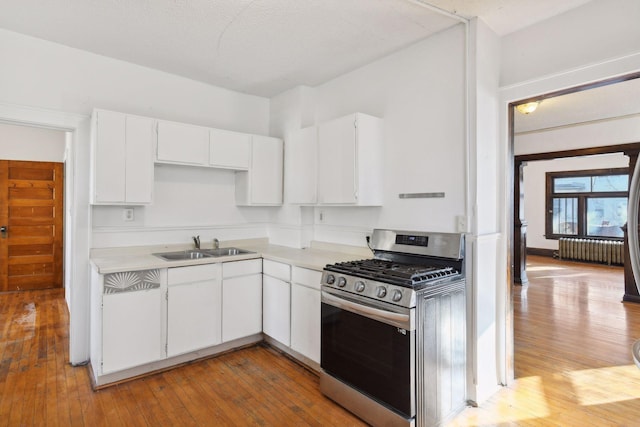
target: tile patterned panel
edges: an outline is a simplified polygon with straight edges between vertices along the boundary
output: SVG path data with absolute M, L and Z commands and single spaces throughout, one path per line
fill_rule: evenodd
M 110 273 L 105 275 L 104 282 L 104 294 L 110 294 L 160 288 L 160 269 L 153 269 L 151 270 L 147 270 L 124 272 Z

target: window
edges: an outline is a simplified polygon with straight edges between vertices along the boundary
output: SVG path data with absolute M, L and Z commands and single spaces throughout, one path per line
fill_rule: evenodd
M 567 236 L 611 237 L 622 238 L 624 233 L 620 227 L 626 224 L 627 216 L 628 188 L 628 168 L 623 168 L 614 169 L 564 172 L 547 172 L 546 177 L 546 237 L 554 239 Z

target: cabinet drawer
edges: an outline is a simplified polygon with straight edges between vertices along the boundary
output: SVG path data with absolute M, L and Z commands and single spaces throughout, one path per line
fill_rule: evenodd
M 262 271 L 262 259 L 252 259 L 243 261 L 227 262 L 222 264 L 223 278 L 226 278 L 240 276 L 255 274 L 260 274 Z
M 263 260 L 263 273 L 270 276 L 289 282 L 291 278 L 291 268 L 289 264 L 282 263 L 269 260 Z
M 217 280 L 219 277 L 219 264 L 207 264 L 203 265 L 169 268 L 168 271 L 168 285 L 183 283 L 187 283 L 208 280 Z
M 315 289 L 319 290 L 320 288 L 322 272 L 305 268 L 298 267 L 292 266 L 291 281 L 298 284 Z

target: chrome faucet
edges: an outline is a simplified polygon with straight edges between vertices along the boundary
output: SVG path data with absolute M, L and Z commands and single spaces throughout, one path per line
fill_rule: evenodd
M 219 240 L 216 238 L 214 238 L 213 241 L 213 248 L 215 249 L 219 249 Z
M 197 236 L 193 236 L 192 238 L 194 242 L 195 248 L 196 249 L 200 249 L 200 237 L 199 235 Z

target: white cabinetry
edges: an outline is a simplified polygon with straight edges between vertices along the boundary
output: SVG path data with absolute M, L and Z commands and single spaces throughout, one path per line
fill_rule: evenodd
M 210 129 L 209 138 L 210 143 L 209 148 L 209 165 L 215 167 L 233 169 L 245 170 L 249 169 L 251 140 L 251 135 L 230 131 L 215 129 Z
M 322 273 L 318 271 L 296 267 L 292 267 L 291 300 L 291 348 L 297 352 L 317 363 L 320 363 L 321 317 L 320 283 Z
M 93 204 L 150 204 L 152 200 L 154 175 L 153 162 L 153 151 L 155 136 L 153 119 L 103 110 L 95 110 L 92 119 L 92 196 L 91 200 Z
M 209 129 L 204 127 L 180 123 L 165 121 L 158 121 L 157 136 L 157 150 L 156 154 L 158 162 L 205 166 L 208 165 L 209 153 Z
M 319 204 L 351 205 L 377 206 L 382 204 L 383 184 L 383 169 L 382 165 L 383 147 L 383 132 L 381 119 L 361 113 L 356 113 L 318 125 L 318 180 L 317 187 Z
M 285 140 L 285 186 L 286 202 L 294 204 L 313 204 L 317 203 L 317 128 L 316 126 L 293 131 L 288 134 Z
M 172 268 L 168 269 L 167 324 L 167 356 L 170 357 L 219 344 L 221 340 L 221 305 L 222 301 L 220 273 L 220 264 L 207 264 L 203 265 Z
M 164 341 L 162 324 L 164 292 L 160 287 L 158 270 L 149 270 L 118 273 L 113 273 L 103 276 L 93 273 L 94 280 L 104 281 L 94 288 L 96 305 L 93 310 L 101 310 L 98 317 L 92 316 L 92 360 L 95 370 L 102 374 L 106 374 L 153 362 L 164 358 Z M 101 362 L 99 367 L 95 365 L 98 360 Z
M 283 140 L 276 138 L 253 135 L 251 143 L 251 157 L 249 170 L 245 172 L 236 172 L 236 204 L 241 206 L 260 205 L 281 205 L 283 194 Z
M 269 260 L 263 260 L 263 332 L 267 335 L 286 346 L 290 345 L 290 277 L 290 265 Z
M 222 298 L 223 303 L 222 316 L 222 341 L 226 342 L 262 332 L 262 259 L 249 260 L 223 263 L 223 273 Z

